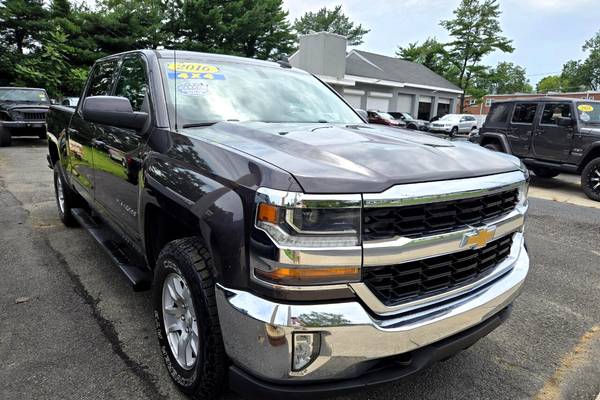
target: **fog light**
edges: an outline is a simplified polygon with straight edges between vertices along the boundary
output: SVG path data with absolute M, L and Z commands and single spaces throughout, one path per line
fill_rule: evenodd
M 294 347 L 292 365 L 293 371 L 298 371 L 307 367 L 318 355 L 320 351 L 320 337 L 318 333 L 294 333 Z

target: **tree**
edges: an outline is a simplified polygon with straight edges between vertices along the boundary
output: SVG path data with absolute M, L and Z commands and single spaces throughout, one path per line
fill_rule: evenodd
M 43 0 L 4 0 L 0 5 L 0 25 L 2 28 L 0 35 L 4 43 L 10 45 L 6 49 L 14 46 L 16 51 L 20 54 L 24 54 L 26 50 L 30 51 L 35 49 L 39 42 L 42 32 L 46 31 L 50 25 L 48 19 L 48 11 L 43 7 L 44 3 Z
M 429 37 L 421 44 L 417 42 L 410 43 L 405 47 L 398 46 L 396 54 L 399 58 L 421 64 L 440 75 L 446 77 L 446 79 L 453 80 L 451 76 L 457 71 L 449 60 L 449 56 L 444 44 L 440 42 L 434 37 Z
M 460 5 L 454 12 L 454 19 L 442 21 L 441 26 L 448 30 L 452 40 L 447 46 L 450 60 L 458 70 L 457 84 L 467 93 L 473 77 L 480 73 L 485 72 L 485 68 L 481 64 L 483 57 L 497 50 L 505 52 L 511 52 L 515 49 L 511 46 L 512 41 L 501 35 L 501 30 L 499 19 L 501 12 L 497 0 L 462 0 Z M 461 95 L 460 109 L 464 112 L 464 99 L 465 93 Z
M 587 59 L 581 64 L 581 75 L 579 76 L 587 85 L 590 90 L 600 90 L 600 30 L 594 37 L 586 41 L 582 49 L 586 52 L 589 52 Z
M 539 93 L 558 92 L 562 92 L 565 86 L 563 81 L 559 75 L 551 75 L 543 78 L 537 83 L 536 90 Z
M 363 28 L 361 24 L 356 25 L 343 13 L 341 4 L 330 10 L 324 7 L 315 12 L 308 12 L 298 19 L 294 21 L 293 27 L 298 34 L 307 34 L 313 32 L 319 32 L 324 31 L 338 34 L 346 37 L 350 46 L 356 46 L 363 43 L 362 37 L 369 32 L 369 29 Z
M 526 77 L 526 69 L 511 62 L 500 62 L 496 67 L 491 69 L 487 80 L 489 85 L 487 89 L 488 93 L 499 94 L 525 93 L 529 93 L 533 91 L 533 89 Z

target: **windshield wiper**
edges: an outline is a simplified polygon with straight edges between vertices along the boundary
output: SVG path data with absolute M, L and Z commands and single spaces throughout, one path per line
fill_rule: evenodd
M 239 120 L 235 119 L 229 119 L 225 121 L 221 120 L 209 121 L 207 121 L 185 124 L 181 127 L 185 128 L 204 127 L 211 126 L 216 124 L 220 122 L 239 122 Z

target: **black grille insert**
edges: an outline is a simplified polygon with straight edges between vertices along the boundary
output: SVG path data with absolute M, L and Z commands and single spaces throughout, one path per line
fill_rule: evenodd
M 412 237 L 417 237 L 453 231 L 471 225 L 485 222 L 509 213 L 514 209 L 518 201 L 518 189 L 497 193 L 475 198 L 457 200 L 409 206 L 373 208 L 364 208 L 363 213 L 363 240 L 385 239 L 397 236 Z
M 512 234 L 489 243 L 483 248 L 476 250 L 468 250 L 451 254 L 397 265 L 363 268 L 363 280 L 372 292 L 387 306 L 393 306 L 408 301 L 412 301 L 453 289 L 477 281 L 488 274 L 509 255 L 512 243 Z

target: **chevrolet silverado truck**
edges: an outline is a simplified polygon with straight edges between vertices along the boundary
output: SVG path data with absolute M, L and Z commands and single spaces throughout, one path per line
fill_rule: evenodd
M 527 209 L 528 171 L 516 158 L 467 143 L 454 143 L 426 135 L 368 123 L 333 90 L 314 76 L 282 62 L 268 62 L 228 56 L 166 50 L 142 50 L 113 55 L 95 62 L 77 107 L 51 106 L 48 118 L 48 160 L 53 171 L 59 217 L 68 226 L 81 226 L 88 230 L 136 290 L 151 289 L 159 348 L 169 374 L 179 389 L 193 398 L 213 399 L 226 385 L 248 397 L 297 398 L 332 395 L 399 379 L 464 350 L 507 319 L 513 301 L 521 290 L 530 266 L 522 232 Z
M 0 87 L 0 147 L 10 146 L 12 136 L 29 136 L 33 135 L 37 136 L 41 139 L 46 139 L 46 130 L 45 119 L 50 102 L 45 89 L 16 87 Z
M 600 102 L 586 99 L 574 99 L 555 97 L 544 97 L 537 99 L 504 101 L 493 104 L 478 135 L 469 139 L 491 150 L 504 152 L 517 156 L 539 178 L 553 178 L 562 172 L 579 174 L 581 178 L 581 186 L 585 194 L 592 200 L 600 201 Z

